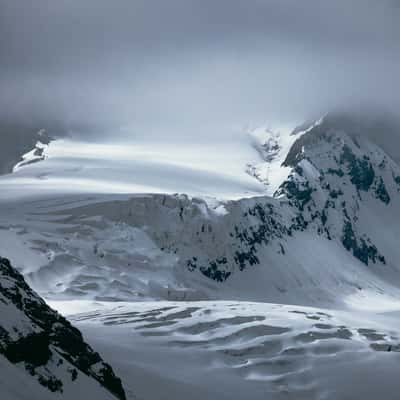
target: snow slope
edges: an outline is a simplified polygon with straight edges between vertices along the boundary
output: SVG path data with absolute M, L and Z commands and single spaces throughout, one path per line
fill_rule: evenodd
M 345 297 L 363 291 L 371 291 L 398 298 L 398 290 L 392 275 L 384 276 L 395 267 L 376 270 L 368 268 L 343 247 L 340 242 L 300 230 L 288 236 L 289 228 L 295 215 L 289 208 L 285 208 L 287 214 L 280 216 L 280 201 L 256 199 L 227 203 L 222 214 L 219 205 L 215 210 L 200 199 L 195 200 L 182 196 L 153 195 L 130 197 L 120 196 L 108 198 L 104 196 L 57 198 L 46 201 L 18 202 L 0 211 L 0 249 L 8 253 L 14 263 L 20 267 L 29 283 L 42 295 L 49 299 L 68 298 L 139 300 L 152 298 L 163 299 L 190 299 L 225 298 L 315 305 L 342 303 Z M 266 226 L 269 230 L 264 238 L 254 249 L 247 232 L 263 232 Z M 265 219 L 261 211 L 273 209 L 274 214 Z M 242 214 L 256 213 L 243 222 Z
M 58 193 L 184 193 L 191 195 L 208 196 L 226 199 L 248 197 L 265 193 L 264 186 L 249 176 L 244 169 L 249 160 L 260 158 L 257 152 L 250 144 L 250 139 L 246 134 L 237 139 L 227 142 L 220 142 L 201 144 L 157 142 L 135 143 L 87 143 L 64 139 L 53 141 L 43 152 L 43 162 L 33 164 L 21 163 L 14 168 L 14 174 L 0 177 L 1 197 L 20 197 L 24 195 L 52 195 Z M 35 150 L 24 157 L 31 159 Z

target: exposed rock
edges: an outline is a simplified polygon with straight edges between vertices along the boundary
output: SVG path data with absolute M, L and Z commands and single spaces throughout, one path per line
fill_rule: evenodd
M 22 275 L 13 268 L 8 259 L 0 258 L 0 316 L 0 354 L 7 358 L 10 362 L 24 368 L 42 385 L 46 387 L 51 391 L 62 393 L 66 370 L 69 374 L 71 381 L 78 385 L 81 373 L 97 381 L 107 390 L 120 399 L 125 399 L 125 394 L 120 379 L 116 377 L 111 367 L 102 360 L 99 354 L 94 351 L 84 340 L 79 330 L 75 328 L 63 317 L 49 307 L 27 284 Z

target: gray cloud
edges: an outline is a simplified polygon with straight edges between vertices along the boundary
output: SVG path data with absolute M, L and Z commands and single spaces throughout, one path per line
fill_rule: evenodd
M 121 126 L 129 126 L 129 132 L 174 134 L 202 133 L 207 129 L 271 120 L 298 121 L 333 108 L 351 106 L 369 101 L 396 112 L 400 100 L 399 89 L 400 51 L 399 2 L 386 0 L 337 0 L 333 2 L 317 0 L 134 0 L 38 1 L 0 0 L 0 118 L 62 126 L 67 129 L 116 131 Z

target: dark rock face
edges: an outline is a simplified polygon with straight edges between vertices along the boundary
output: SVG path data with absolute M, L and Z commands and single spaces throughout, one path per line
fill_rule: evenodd
M 120 399 L 125 399 L 125 394 L 120 379 L 116 377 L 111 367 L 102 360 L 99 354 L 93 351 L 89 345 L 85 343 L 79 330 L 75 328 L 63 317 L 53 310 L 34 292 L 29 287 L 20 273 L 15 270 L 7 259 L 0 258 L 0 309 L 4 308 L 3 317 L 10 315 L 11 321 L 0 320 L 0 354 L 7 358 L 12 364 L 23 363 L 27 371 L 43 385 L 53 392 L 63 392 L 63 382 L 57 369 L 64 364 L 69 364 L 68 370 L 71 375 L 71 381 L 78 380 L 80 372 L 96 380 L 116 397 Z
M 289 200 L 293 200 L 296 206 L 301 210 L 303 210 L 306 204 L 311 201 L 313 189 L 310 187 L 308 181 L 301 185 L 297 184 L 291 180 L 287 180 L 281 185 L 281 190 L 285 191 L 287 196 Z
M 254 222 L 249 226 L 235 226 L 235 238 L 240 241 L 240 248 L 235 253 L 234 259 L 240 270 L 244 270 L 247 266 L 251 266 L 260 263 L 257 253 L 259 246 L 268 245 L 270 241 L 276 238 L 281 238 L 289 233 L 288 229 L 282 223 L 272 204 L 268 203 L 257 203 L 246 210 L 243 216 L 244 220 L 250 217 Z
M 21 160 L 22 155 L 34 149 L 37 142 L 39 141 L 44 144 L 49 144 L 52 139 L 45 131 L 39 131 L 40 127 L 38 128 L 5 124 L 0 124 L 0 174 L 6 174 L 12 172 L 13 167 Z
M 380 200 L 386 204 L 389 204 L 391 199 L 389 194 L 387 190 L 384 182 L 382 178 L 380 178 L 376 186 L 375 191 L 376 198 L 380 199 Z
M 225 265 L 227 262 L 226 258 L 222 257 L 224 258 L 218 259 L 214 260 L 216 261 L 211 261 L 207 267 L 201 266 L 200 269 L 201 273 L 210 278 L 218 282 L 222 282 L 229 278 L 231 274 L 231 272 L 219 269 L 221 265 Z
M 358 190 L 368 191 L 374 181 L 375 177 L 375 173 L 373 168 L 367 156 L 363 156 L 363 159 L 358 159 L 354 154 L 349 147 L 345 145 L 342 152 L 340 162 L 346 164 L 347 164 L 348 172 L 351 178 L 351 182 L 355 185 Z
M 352 254 L 367 266 L 370 261 L 374 263 L 379 261 L 385 265 L 385 258 L 380 254 L 375 246 L 367 243 L 370 239 L 358 238 L 355 234 L 351 222 L 347 221 L 344 223 L 343 230 L 342 243 L 346 250 L 354 252 Z

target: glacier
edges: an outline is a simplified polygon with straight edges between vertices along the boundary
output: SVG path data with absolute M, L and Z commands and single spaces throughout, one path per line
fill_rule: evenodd
M 28 284 L 54 308 L 66 315 L 84 334 L 89 343 L 103 352 L 127 388 L 127 397 L 155 398 L 163 391 L 168 398 L 203 397 L 212 399 L 253 397 L 308 399 L 374 398 L 385 386 L 388 398 L 395 398 L 399 387 L 394 373 L 399 351 L 397 314 L 400 308 L 399 229 L 400 166 L 391 145 L 378 140 L 380 125 L 333 113 L 296 129 L 262 127 L 233 135 L 231 140 L 198 144 L 149 141 L 122 143 L 81 142 L 66 138 L 55 138 L 43 150 L 43 157 L 35 163 L 19 164 L 12 174 L 0 176 L 0 254 L 6 255 L 24 276 Z M 172 358 L 177 368 L 170 368 Z M 370 378 L 368 386 L 362 377 Z

